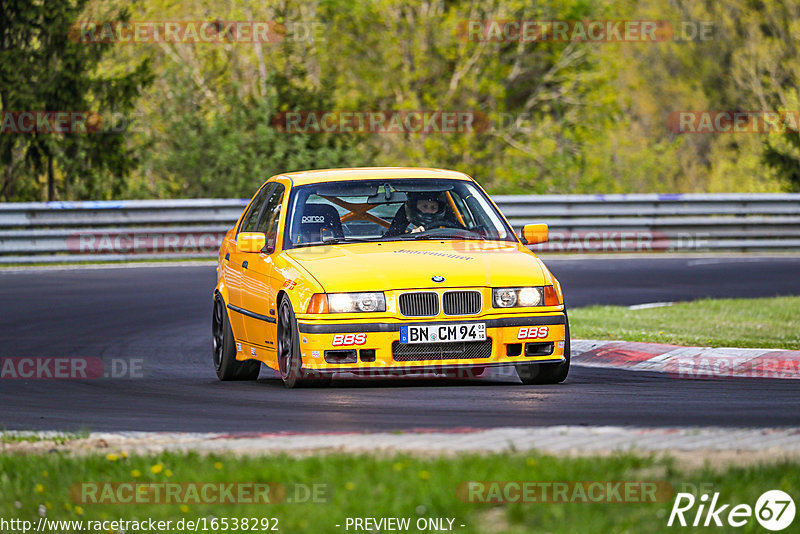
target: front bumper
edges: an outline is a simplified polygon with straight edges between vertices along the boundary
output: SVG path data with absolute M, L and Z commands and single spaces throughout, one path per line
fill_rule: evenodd
M 352 321 L 310 321 L 299 319 L 298 326 L 303 367 L 310 370 L 367 373 L 383 370 L 401 373 L 446 371 L 466 367 L 490 367 L 523 363 L 541 363 L 560 362 L 564 360 L 565 316 L 563 312 L 549 312 L 540 314 L 508 315 L 494 314 L 479 318 L 453 318 L 446 320 L 388 320 L 384 317 L 378 322 L 368 320 Z M 488 342 L 444 343 L 428 343 L 423 347 L 399 343 L 401 326 L 413 324 L 434 325 L 485 323 Z

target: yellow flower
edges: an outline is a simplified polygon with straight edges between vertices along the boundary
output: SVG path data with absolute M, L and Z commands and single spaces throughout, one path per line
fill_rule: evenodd
M 52 509 L 52 504 L 48 501 L 44 502 L 45 506 L 48 510 L 51 509 Z
M 106 455 L 106 459 L 109 461 L 113 462 L 118 460 L 119 458 L 118 454 L 110 453 Z
M 140 470 L 136 469 L 135 469 L 131 471 L 131 475 L 135 478 L 137 478 L 141 476 L 141 474 Z
M 41 484 L 36 484 L 35 489 L 36 493 L 40 493 L 38 494 L 44 493 L 45 489 L 43 485 Z
M 532 467 L 536 465 L 537 463 L 535 459 L 533 458 L 527 458 L 526 461 L 526 465 L 530 467 Z
M 173 474 L 173 472 L 171 470 L 167 469 L 164 472 L 165 476 L 167 477 L 171 477 Z
M 189 512 L 189 508 L 186 504 L 180 506 L 180 511 L 183 513 L 187 513 Z
M 221 470 L 223 466 L 223 465 L 220 461 L 214 463 L 214 468 L 218 470 Z
M 43 470 L 41 473 L 43 477 L 48 478 L 49 476 L 49 474 L 47 470 Z
M 163 470 L 163 465 L 159 463 L 159 464 L 152 465 L 150 469 L 152 473 L 157 474 L 161 473 Z
M 74 509 L 75 514 L 79 515 L 83 515 L 83 508 L 80 506 L 75 506 Z
M 128 457 L 128 453 L 126 451 L 122 451 L 120 454 L 123 459 L 127 459 Z
M 404 469 L 405 467 L 404 463 L 402 462 L 397 462 L 393 464 L 393 469 L 396 471 L 400 471 Z
M 351 491 L 355 489 L 356 485 L 352 482 L 348 482 L 344 485 L 346 489 Z
M 423 480 L 429 480 L 430 478 L 430 474 L 427 470 L 423 470 L 419 472 L 419 478 Z

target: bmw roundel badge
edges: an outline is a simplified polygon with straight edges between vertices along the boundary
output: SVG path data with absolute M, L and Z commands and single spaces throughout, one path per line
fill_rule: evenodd
M 442 276 L 437 275 L 430 278 L 435 282 L 440 283 L 445 281 L 445 278 Z

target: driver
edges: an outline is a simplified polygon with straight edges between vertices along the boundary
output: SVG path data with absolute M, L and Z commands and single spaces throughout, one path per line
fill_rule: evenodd
M 451 217 L 446 205 L 441 199 L 437 192 L 425 192 L 421 193 L 408 193 L 408 201 L 398 209 L 390 227 L 384 236 L 394 236 L 409 232 L 411 226 L 410 233 L 417 233 L 436 228 L 459 226 Z

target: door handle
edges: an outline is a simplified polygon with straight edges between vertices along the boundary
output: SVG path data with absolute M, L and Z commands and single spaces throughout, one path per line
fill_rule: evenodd
M 242 266 L 243 269 L 247 269 L 248 267 L 248 261 L 243 261 Z

